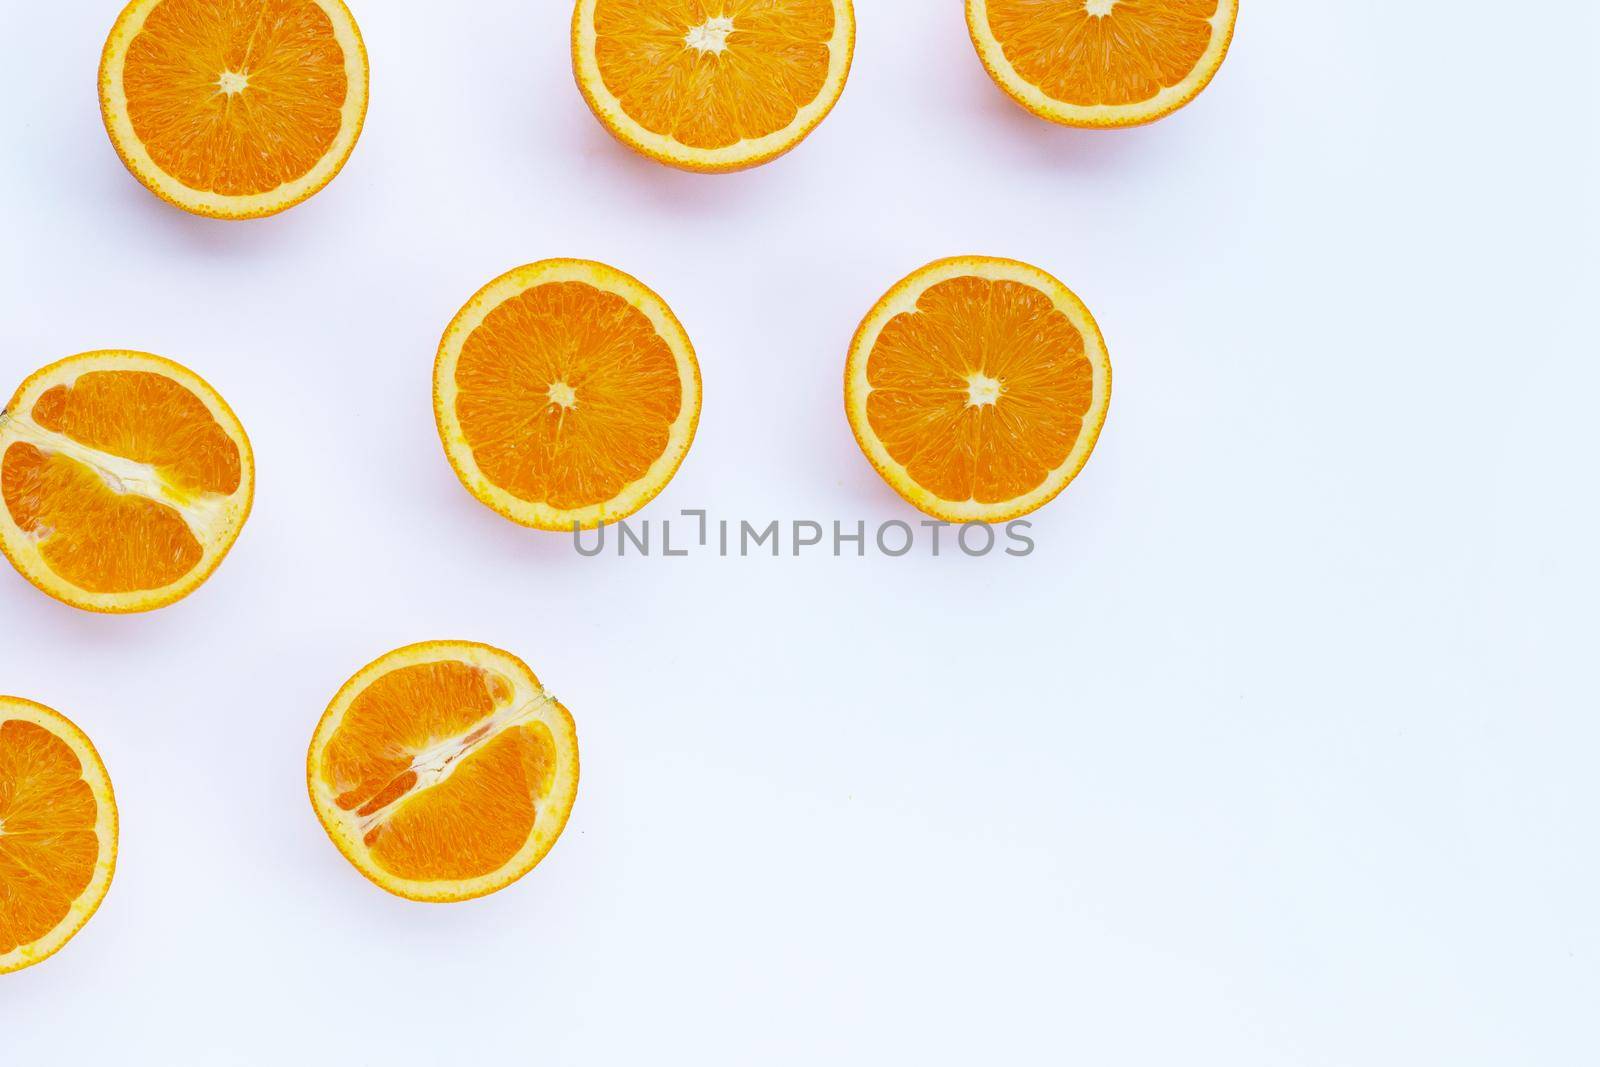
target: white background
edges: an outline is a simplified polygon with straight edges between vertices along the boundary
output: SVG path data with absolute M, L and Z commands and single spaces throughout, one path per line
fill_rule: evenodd
M 856 69 L 838 110 L 798 152 L 754 173 L 700 178 L 632 157 L 595 124 L 570 80 L 566 0 L 356 3 L 373 64 L 371 113 L 354 159 L 328 190 L 280 218 L 241 225 L 190 218 L 157 202 L 124 172 L 100 127 L 94 71 L 116 2 L 9 4 L 0 130 L 0 393 L 45 361 L 100 346 L 150 349 L 194 366 L 228 397 L 254 438 L 258 507 L 228 563 L 189 601 L 145 618 L 99 618 L 54 604 L 9 571 L 0 574 L 0 688 L 59 707 L 92 734 L 112 771 L 123 820 L 121 864 L 103 909 L 57 958 L 0 981 L 0 1063 L 406 1063 L 477 1056 L 523 1063 L 1541 1064 L 1595 1064 L 1600 941 L 1596 753 L 1596 401 L 1593 5 L 1247 0 L 1230 59 L 1196 104 L 1152 128 L 1105 134 L 1053 128 L 1010 105 L 979 68 L 956 2 L 860 0 Z M 931 258 L 970 251 L 1031 260 L 1073 285 L 1101 320 L 1117 373 L 1107 432 L 1082 478 L 1036 518 L 1033 557 L 579 559 L 566 537 L 518 529 L 471 500 L 447 469 L 431 420 L 430 368 L 441 329 L 477 286 L 513 265 L 554 255 L 600 258 L 638 275 L 669 299 L 699 348 L 705 413 L 688 462 L 644 518 L 917 520 L 858 454 L 841 409 L 841 369 L 853 327 L 886 287 Z M 351 672 L 394 645 L 435 637 L 478 638 L 519 652 L 578 717 L 585 777 L 567 834 L 533 875 L 489 899 L 446 907 L 404 903 L 364 882 L 324 838 L 304 794 L 304 749 L 323 706 Z

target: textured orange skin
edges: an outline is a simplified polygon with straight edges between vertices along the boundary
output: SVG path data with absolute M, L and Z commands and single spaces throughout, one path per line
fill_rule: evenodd
M 538 852 L 522 868 L 509 871 L 495 884 L 475 892 L 461 894 L 425 896 L 408 891 L 404 886 L 387 882 L 375 876 L 360 862 L 323 814 L 315 799 L 315 783 L 318 759 L 322 752 L 315 742 L 323 726 L 338 708 L 354 698 L 358 681 L 368 669 L 389 659 L 416 653 L 447 652 L 465 647 L 481 649 L 510 660 L 531 677 L 535 677 L 534 672 L 519 658 L 504 650 L 479 642 L 451 640 L 436 640 L 410 644 L 385 654 L 355 673 L 337 692 L 320 719 L 307 755 L 306 783 L 313 810 L 326 834 L 347 861 L 367 880 L 390 894 L 419 903 L 433 904 L 454 903 L 487 896 L 514 883 L 532 871 L 548 854 L 563 832 L 570 817 L 571 807 L 562 813 L 560 824 L 544 848 Z M 571 754 L 575 777 L 581 777 L 578 748 L 574 743 Z
M 437 429 L 443 442 L 448 442 L 449 426 L 445 402 L 440 386 L 440 375 L 447 356 L 448 343 L 457 321 L 506 275 L 501 275 L 482 286 L 463 306 L 447 328 L 436 355 L 432 394 Z M 508 520 L 523 526 L 548 532 L 571 532 L 575 525 L 571 522 L 544 525 L 526 521 L 494 498 L 479 493 L 447 443 L 444 451 L 453 471 L 462 485 L 475 499 Z M 605 521 L 619 521 L 636 513 L 656 498 L 670 483 L 687 457 L 687 449 L 663 478 L 627 512 Z M 691 444 L 696 434 L 703 400 L 703 383 L 698 361 L 691 346 L 689 356 L 694 382 L 694 406 L 690 421 L 689 438 Z M 631 275 L 626 275 L 655 301 L 683 335 L 688 335 L 667 302 L 648 286 Z M 546 264 L 589 265 L 590 261 L 558 259 L 527 265 L 531 267 Z M 594 521 L 575 524 L 581 529 L 592 529 L 600 524 Z M 605 264 L 597 265 L 620 274 L 626 273 Z
M 51 588 L 33 581 L 1 537 L 0 552 L 18 573 L 42 592 L 65 605 L 97 614 L 118 615 L 137 614 L 161 609 L 184 599 L 200 588 L 215 573 L 232 548 L 218 554 L 210 563 L 199 567 L 171 594 L 127 607 L 109 607 L 77 597 L 67 588 Z M 197 373 L 170 359 L 149 353 L 137 352 L 135 354 L 194 376 L 205 384 L 221 407 L 232 417 L 238 432 L 236 443 L 240 449 L 241 465 L 250 472 L 250 491 L 245 502 L 239 525 L 241 531 L 252 513 L 255 493 L 253 449 L 242 424 L 219 392 Z M 50 364 L 31 375 L 20 385 L 5 409 L 11 410 L 34 383 L 77 361 L 92 361 L 102 353 L 95 351 L 68 357 Z
M 571 30 L 574 76 L 585 102 L 602 126 L 620 142 L 636 152 L 661 164 L 692 172 L 710 174 L 733 173 L 764 165 L 794 150 L 823 122 L 837 105 L 839 95 L 810 122 L 796 132 L 790 141 L 774 150 L 757 154 L 734 163 L 710 164 L 696 159 L 692 154 L 670 155 L 640 141 L 614 125 L 605 114 L 592 90 L 583 77 L 579 65 L 581 25 L 581 7 L 575 7 Z M 848 56 L 845 69 L 845 83 L 853 66 L 856 29 L 853 4 L 851 0 L 848 6 L 852 14 L 847 42 Z
M 357 124 L 356 136 L 338 163 L 325 178 L 301 193 L 271 207 L 257 209 L 227 210 L 186 205 L 179 202 L 138 169 L 126 146 L 116 132 L 110 117 L 110 67 L 117 30 L 131 14 L 131 3 L 114 24 L 102 51 L 98 79 L 98 90 L 103 123 L 114 148 L 127 170 L 150 192 L 173 207 L 191 214 L 222 220 L 236 221 L 267 217 L 280 213 L 306 201 L 326 187 L 340 173 L 352 154 L 363 127 L 371 95 L 366 95 Z M 356 37 L 362 69 L 370 77 L 369 57 L 357 26 Z M 349 16 L 351 25 L 358 26 L 343 0 L 331 0 Z
M 1229 21 L 1221 54 L 1216 65 L 1178 99 L 1138 117 L 1124 120 L 1099 120 L 1078 118 L 1042 107 L 1013 93 L 1001 73 L 983 52 L 979 42 L 985 34 L 980 28 L 976 8 L 972 0 L 966 0 L 966 14 L 969 33 L 979 57 L 991 79 L 1017 104 L 1036 116 L 1059 125 L 1088 129 L 1109 129 L 1132 128 L 1153 123 L 1174 113 L 1195 100 L 1209 85 L 1225 60 L 1236 28 L 1237 10 Z
M 901 483 L 901 476 L 887 468 L 876 459 L 867 441 L 877 438 L 870 427 L 865 425 L 849 402 L 851 372 L 870 325 L 881 309 L 911 291 L 920 291 L 928 274 L 938 268 L 965 263 L 1000 263 L 1038 270 L 1029 264 L 1000 257 L 976 256 L 957 256 L 934 261 L 910 275 L 894 286 L 869 310 L 853 337 L 844 376 L 846 416 L 855 439 L 864 456 L 883 480 L 910 505 L 935 518 L 952 523 L 980 522 L 1003 523 L 1037 511 L 1052 501 L 1072 483 L 1088 462 L 1108 415 L 1111 385 L 1109 365 L 1107 369 L 1107 403 L 1093 424 L 1086 422 L 1082 432 L 1091 442 L 1081 459 L 1060 486 L 1037 503 L 1024 506 L 996 505 L 980 519 L 955 514 L 923 500 Z M 1099 329 L 1091 314 L 1086 325 L 1099 337 Z M 866 358 L 870 353 L 860 352 L 859 358 Z
M 104 890 L 61 941 L 50 951 L 27 963 L 12 967 L 0 967 L 0 974 L 13 973 L 38 964 L 58 953 L 78 934 L 99 909 L 114 877 L 118 853 L 120 828 L 119 814 L 113 794 L 110 805 L 111 837 L 107 858 L 109 869 Z M 43 717 L 50 719 L 59 735 L 72 738 L 75 743 L 72 747 L 79 749 L 92 757 L 109 784 L 110 779 L 100 755 L 89 738 L 75 723 L 53 709 L 25 698 L 0 695 L 0 702 L 7 701 L 26 706 Z

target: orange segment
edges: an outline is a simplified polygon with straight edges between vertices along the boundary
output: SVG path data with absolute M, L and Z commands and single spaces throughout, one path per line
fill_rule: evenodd
M 29 966 L 54 953 L 81 928 L 102 901 L 113 874 L 116 850 L 116 810 L 105 768 L 87 738 L 66 719 L 48 708 L 17 698 L 0 696 L 0 974 Z
M 1206 87 L 1225 58 L 1237 15 L 1237 0 L 1058 0 L 1049 4 L 1033 0 L 966 0 L 969 29 L 984 64 L 998 84 L 1023 106 L 1050 120 L 1076 126 L 1128 126 L 1154 121 L 1187 104 Z
M 248 217 L 278 212 L 307 198 L 332 179 L 352 151 L 364 118 L 367 93 L 367 60 L 357 27 L 340 0 L 133 0 L 113 28 L 101 61 L 101 100 L 108 132 L 130 170 L 156 194 L 192 212 L 219 217 Z
M 576 793 L 578 770 L 577 743 L 571 716 L 520 660 L 500 650 L 465 642 L 434 642 L 396 650 L 368 666 L 343 687 L 320 722 L 308 755 L 308 787 L 319 818 L 341 852 L 374 883 L 401 896 L 430 901 L 460 900 L 492 892 L 523 876 L 540 861 L 563 830 Z
M 969 257 L 932 263 L 895 286 L 868 314 L 852 346 L 846 370 L 846 412 L 864 453 L 895 490 L 922 511 L 950 521 L 1004 521 L 1037 509 L 1060 492 L 1086 463 L 1104 420 L 1110 389 L 1110 365 L 1098 327 L 1080 300 L 1046 273 L 1015 261 Z
M 579 0 L 575 13 L 573 39 L 574 68 L 581 91 L 601 122 L 626 145 L 663 162 L 693 170 L 731 170 L 767 162 L 798 144 L 820 123 L 842 94 L 854 49 L 854 13 L 850 0 Z
M 700 405 L 699 373 L 691 343 L 666 304 L 634 278 L 601 264 L 557 259 L 520 268 L 490 283 L 457 316 L 444 336 L 435 370 L 435 407 L 445 451 L 463 484 L 482 501 L 513 520 L 543 529 L 564 530 L 625 518 L 653 498 L 672 477 L 692 441 Z
M 67 603 L 91 610 L 120 612 L 148 610 L 174 602 L 198 587 L 226 555 L 248 514 L 253 491 L 253 463 L 245 434 L 222 399 L 194 373 L 160 357 L 128 352 L 96 352 L 61 361 L 29 377 L 0 417 L 0 549 L 35 586 Z

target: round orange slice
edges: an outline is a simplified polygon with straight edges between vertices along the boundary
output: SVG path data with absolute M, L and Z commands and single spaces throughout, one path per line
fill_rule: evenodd
M 842 95 L 854 53 L 855 19 L 850 0 L 577 0 L 573 28 L 573 59 L 578 88 L 601 123 L 624 144 L 660 162 L 694 171 L 723 172 L 764 164 L 794 148 L 820 124 Z
M 967 0 L 967 18 L 972 39 L 990 76 L 1019 104 L 1041 117 L 1064 125 L 1086 127 L 1124 127 L 1153 122 L 1188 104 L 1208 85 L 1226 57 L 1237 17 L 1237 0 Z
M 572 717 L 522 661 L 507 652 L 471 642 L 435 641 L 396 649 L 361 670 L 340 689 L 316 728 L 308 756 L 308 788 L 317 816 L 338 849 L 363 875 L 387 891 L 409 899 L 431 902 L 459 901 L 492 893 L 523 877 L 543 859 L 563 831 L 575 799 L 579 774 L 577 738 Z
M 1091 313 L 1069 289 L 1042 270 L 1013 260 L 965 256 L 931 263 L 899 283 L 874 306 L 853 338 L 845 373 L 845 401 L 849 422 L 864 453 L 883 478 L 912 505 L 932 516 L 952 522 L 1002 522 L 1027 514 L 1057 496 L 1087 463 L 1106 417 L 1112 373 L 1105 343 Z
M 452 320 L 439 347 L 434 376 L 435 414 L 447 458 L 465 487 L 483 503 L 515 522 L 540 529 L 568 531 L 623 519 L 645 505 L 667 485 L 685 457 L 697 428 L 701 396 L 700 370 L 688 335 L 663 300 L 635 278 L 603 264 L 577 260 L 549 260 L 515 269 L 482 288 Z
M 46 366 L 25 380 L 0 415 L 0 550 L 35 587 L 70 605 L 96 612 L 125 613 L 158 609 L 189 595 L 213 573 L 236 541 L 254 500 L 254 460 L 245 431 L 222 398 L 197 374 L 165 358 L 132 351 L 95 351 Z
M 329 183 L 350 157 L 363 126 L 368 100 L 368 61 L 359 30 L 343 0 L 133 0 L 116 20 L 101 57 L 99 87 L 103 120 L 116 150 L 134 176 L 160 198 L 194 214 L 239 220 L 275 214 L 306 200 Z
M 78 727 L 54 710 L 21 698 L 0 695 L 0 975 L 34 965 L 60 950 L 92 917 L 107 893 L 114 871 L 117 852 L 118 817 L 109 776 L 94 746 Z

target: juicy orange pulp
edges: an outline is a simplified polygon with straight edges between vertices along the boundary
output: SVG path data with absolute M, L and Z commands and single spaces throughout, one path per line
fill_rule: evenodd
M 179 580 L 199 563 L 204 550 L 181 515 L 171 506 L 135 493 L 117 491 L 86 454 L 84 460 L 22 441 L 11 443 L 0 463 L 0 490 L 11 517 L 24 534 L 38 538 L 40 553 L 53 571 L 80 588 L 97 594 L 160 588 Z M 203 403 L 183 385 L 161 374 L 136 371 L 101 371 L 84 373 L 72 384 L 47 389 L 27 414 L 39 428 L 61 434 L 95 452 L 153 465 L 179 493 L 232 495 L 242 484 L 239 446 L 219 426 Z
M 303 177 L 328 153 L 341 129 L 341 112 L 349 89 L 345 59 L 328 15 L 311 0 L 163 0 L 151 13 L 129 47 L 122 76 L 129 118 L 137 135 L 158 168 L 192 188 L 232 196 L 265 193 Z
M 831 59 L 829 44 L 836 32 L 832 0 L 598 0 L 595 6 L 596 62 L 607 89 L 618 98 L 624 112 L 648 130 L 697 149 L 723 148 L 783 130 L 792 123 L 801 107 L 817 99 L 827 82 Z
M 916 312 L 897 315 L 885 325 L 868 359 L 867 419 L 885 448 L 917 484 L 946 500 L 997 503 L 1012 500 L 1039 487 L 1074 449 L 1093 401 L 1093 371 L 1080 330 L 1041 291 L 1014 281 L 959 277 L 933 284 L 918 299 Z
M 1217 13 L 1219 0 L 1100 0 L 1042 3 L 1037 0 L 987 0 L 988 25 L 1017 74 L 1055 100 L 1080 106 L 1133 104 L 1149 100 L 1166 88 L 1182 83 L 1194 70 L 1211 45 L 1213 31 L 1210 21 Z
M 82 765 L 70 746 L 42 726 L 21 720 L 0 721 L 0 958 L 21 946 L 33 944 L 58 927 L 94 878 L 101 846 L 95 829 L 99 807 L 90 786 L 82 777 Z
M 521 499 L 567 511 L 609 501 L 646 474 L 666 450 L 684 398 L 676 357 L 648 318 L 625 299 L 585 283 L 567 281 L 537 285 L 500 303 L 465 340 L 454 375 L 459 391 L 454 407 L 463 434 L 480 469 L 494 484 Z
M 380 677 L 354 699 L 320 757 L 320 775 L 333 788 L 338 806 L 362 818 L 363 840 L 374 863 L 397 877 L 417 881 L 466 880 L 499 871 L 515 857 L 535 827 L 538 801 L 551 791 L 558 752 L 549 728 L 540 721 L 498 724 L 491 717 L 513 715 L 511 682 L 498 674 L 457 660 L 403 666 Z M 446 778 L 420 789 L 417 766 L 446 764 L 462 761 Z

